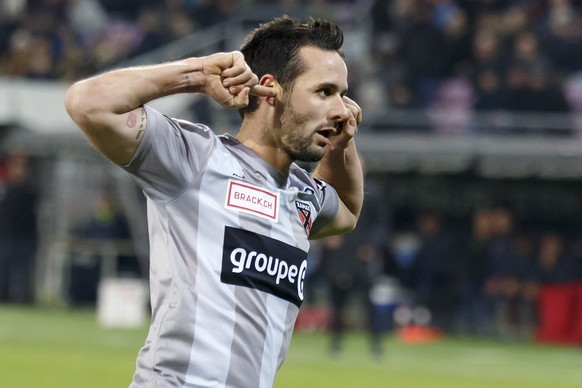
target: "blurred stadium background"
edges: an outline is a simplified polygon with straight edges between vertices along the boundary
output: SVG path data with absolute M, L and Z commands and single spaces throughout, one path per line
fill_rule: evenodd
M 87 143 L 63 111 L 63 96 L 72 81 L 116 67 L 152 63 L 237 48 L 248 30 L 277 15 L 320 16 L 338 21 L 346 33 L 346 59 L 350 73 L 350 96 L 361 104 L 365 118 L 357 138 L 367 171 L 367 209 L 357 230 L 342 242 L 330 240 L 314 243 L 309 283 L 311 288 L 297 326 L 298 336 L 282 386 L 295 386 L 292 378 L 305 379 L 301 385 L 323 387 L 309 367 L 340 377 L 333 386 L 355 386 L 356 366 L 377 380 L 364 386 L 404 385 L 427 386 L 581 386 L 582 292 L 582 0 L 265 0 L 3 0 L 0 6 L 0 340 L 0 360 L 11 360 L 6 348 L 24 360 L 42 343 L 58 348 L 62 343 L 36 337 L 53 314 L 62 314 L 58 328 L 71 322 L 114 344 L 125 344 L 122 338 L 136 336 L 127 353 L 132 361 L 145 335 L 146 310 L 143 283 L 147 278 L 148 249 L 144 198 L 128 176 L 101 158 Z M 366 279 L 349 278 L 344 289 L 372 291 L 374 330 L 387 334 L 386 359 L 379 365 L 367 359 L 363 337 L 355 340 L 362 349 L 349 355 L 351 336 L 340 361 L 327 358 L 327 329 L 334 319 L 328 289 L 347 272 Z M 226 112 L 204 97 L 180 95 L 153 103 L 169 115 L 207 123 L 218 132 L 234 132 L 238 127 L 237 112 Z M 367 328 L 363 303 L 350 299 L 342 326 L 357 331 Z M 66 386 L 26 382 L 32 366 L 24 363 L 25 373 L 0 372 L 10 386 Z M 128 380 L 108 380 L 106 369 L 93 382 L 75 386 L 115 386 Z M 84 344 L 80 334 L 78 350 L 100 346 L 95 338 Z M 120 334 L 106 324 L 138 327 Z M 30 329 L 22 323 L 32 320 L 44 324 Z M 407 371 L 412 380 L 391 380 Z M 337 258 L 334 273 L 326 258 Z M 424 339 L 424 349 L 409 345 Z M 431 332 L 405 331 L 424 326 Z M 113 345 L 110 358 L 120 349 Z M 322 347 L 321 355 L 310 345 Z

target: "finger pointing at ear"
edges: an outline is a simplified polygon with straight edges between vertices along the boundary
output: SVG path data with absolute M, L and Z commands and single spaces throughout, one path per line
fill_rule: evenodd
M 251 88 L 250 93 L 252 95 L 260 97 L 276 97 L 277 94 L 276 89 L 270 86 L 265 86 L 258 84 Z

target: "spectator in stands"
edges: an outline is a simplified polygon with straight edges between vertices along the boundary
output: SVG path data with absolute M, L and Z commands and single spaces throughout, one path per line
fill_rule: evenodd
M 503 83 L 502 74 L 493 67 L 485 67 L 476 70 L 473 81 L 476 98 L 475 103 L 475 109 L 478 111 L 482 111 L 497 110 L 502 108 L 503 100 L 503 90 L 502 85 Z M 489 130 L 487 127 L 485 130 Z
M 3 57 L 1 53 L 5 53 L 8 49 L 9 45 L 9 37 L 17 26 L 17 22 L 24 12 L 26 4 L 26 0 L 14 0 L 12 1 L 4 1 L 0 3 L 0 58 Z
M 97 63 L 92 59 L 92 54 L 88 48 L 82 45 L 80 40 L 78 39 L 73 31 L 66 29 L 62 29 L 60 34 L 62 51 L 60 53 L 61 57 L 55 60 L 55 74 L 61 79 L 65 81 L 73 81 L 83 75 L 97 72 Z
M 515 227 L 514 215 L 507 207 L 497 207 L 492 214 L 492 236 L 488 252 L 486 276 L 484 287 L 484 295 L 488 305 L 490 322 L 488 322 L 490 334 L 496 338 L 511 339 L 521 339 L 526 336 L 531 325 L 531 314 L 532 302 L 529 291 L 524 292 L 525 288 L 534 279 L 533 248 L 531 237 Z
M 91 46 L 95 40 L 102 36 L 105 32 L 107 28 L 109 16 L 107 12 L 99 0 L 71 0 L 67 8 L 68 21 L 78 38 L 84 45 Z
M 514 231 L 514 223 L 513 214 L 507 207 L 499 207 L 491 211 L 491 237 L 487 254 L 487 264 L 486 268 L 484 290 L 483 290 L 488 310 L 488 315 L 487 330 L 489 335 L 496 336 L 499 334 L 500 319 L 504 319 L 505 315 L 506 299 L 517 292 L 517 287 L 516 282 L 512 275 L 512 239 Z
M 445 65 L 445 75 L 449 77 L 466 76 L 470 66 L 472 36 L 472 32 L 469 27 L 468 22 L 468 17 L 466 11 L 462 8 L 453 5 L 446 14 L 441 27 L 445 36 L 447 49 L 447 57 Z
M 500 39 L 496 31 L 496 27 L 487 22 L 482 21 L 484 19 L 481 15 L 480 22 L 477 26 L 472 40 L 471 59 L 471 71 L 472 81 L 476 95 L 476 103 L 475 108 L 478 110 L 494 110 L 502 108 L 504 88 L 504 67 Z M 477 14 L 472 16 L 477 19 Z
M 507 89 L 504 98 L 504 102 L 503 106 L 510 111 L 523 112 L 535 112 L 539 113 L 544 112 L 565 113 L 570 110 L 562 89 L 550 79 L 544 69 L 528 69 L 525 65 L 515 64 L 508 69 L 506 79 Z
M 548 2 L 549 8 L 546 14 L 541 32 L 543 49 L 555 66 L 563 71 L 568 72 L 577 71 L 582 69 L 582 16 L 579 9 L 576 8 L 571 0 L 553 0 Z M 576 7 L 580 8 L 580 4 Z
M 174 11 L 168 14 L 168 20 L 169 42 L 183 38 L 191 34 L 198 28 L 191 18 L 187 15 L 180 11 Z
M 433 131 L 441 134 L 456 135 L 468 134 L 470 132 L 474 114 L 475 98 L 473 88 L 469 81 L 463 77 L 457 77 L 444 80 L 438 87 L 435 97 L 428 108 L 427 113 L 433 124 Z
M 453 317 L 457 307 L 456 293 L 457 287 L 454 281 L 453 268 L 458 253 L 452 233 L 445 228 L 443 215 L 436 211 L 424 211 L 417 217 L 417 230 L 421 240 L 419 249 L 416 253 L 413 265 L 413 271 L 414 283 L 413 290 L 417 304 L 427 307 L 432 315 L 432 325 L 441 330 L 448 332 L 453 329 Z
M 390 0 L 376 0 L 372 6 L 370 15 L 372 32 L 374 37 L 370 42 L 370 49 L 374 55 L 383 56 L 386 51 L 393 52 L 393 48 L 397 39 L 391 10 L 394 2 Z
M 510 46 L 515 37 L 522 32 L 529 31 L 535 23 L 535 18 L 531 13 L 530 8 L 535 1 L 526 2 L 516 1 L 510 1 L 505 8 L 502 9 L 499 13 L 499 32 L 504 40 L 504 46 Z
M 512 54 L 509 59 L 511 63 L 521 64 L 531 70 L 539 70 L 537 71 L 549 70 L 550 65 L 547 59 L 540 50 L 537 36 L 532 31 L 526 30 L 522 30 L 516 34 L 513 41 Z
M 143 7 L 139 12 L 137 19 L 137 26 L 140 32 L 140 41 L 133 51 L 131 55 L 139 55 L 158 48 L 170 41 L 168 33 L 159 15 L 164 9 L 160 7 Z
M 118 19 L 114 19 L 108 23 L 107 28 L 102 36 L 100 36 L 92 47 L 93 57 L 97 63 L 97 67 L 101 69 L 110 67 L 121 61 L 125 60 L 129 58 L 134 47 L 136 47 L 140 39 L 140 31 L 135 23 L 129 20 Z
M 471 233 L 467 240 L 467 244 L 458 258 L 455 268 L 455 277 L 458 281 L 459 291 L 459 304 L 457 330 L 463 334 L 470 334 L 485 335 L 488 320 L 484 294 L 485 276 L 487 272 L 489 246 L 492 235 L 492 215 L 489 209 L 484 208 L 476 211 L 473 215 Z
M 103 260 L 108 259 L 100 256 L 99 251 L 95 249 L 99 241 L 107 242 L 113 244 L 126 245 L 132 239 L 128 221 L 114 200 L 113 193 L 108 189 L 102 189 L 97 193 L 91 217 L 74 231 L 74 235 L 79 238 L 81 246 L 84 242 L 89 248 L 86 253 L 73 258 L 71 268 L 69 291 L 70 302 L 74 305 L 94 305 L 97 300 L 97 289 L 102 273 Z M 115 273 L 109 275 L 128 275 L 133 277 L 140 275 L 137 259 L 134 255 L 130 255 L 126 253 L 117 255 L 111 269 Z
M 504 106 L 509 110 L 532 112 L 567 112 L 569 108 L 562 90 L 551 76 L 550 62 L 544 57 L 540 51 L 537 37 L 530 31 L 525 30 L 518 33 L 515 37 L 512 54 L 509 59 L 509 67 L 507 71 L 507 89 Z
M 501 329 L 506 331 L 502 334 L 509 334 L 509 338 L 519 340 L 528 340 L 535 322 L 535 293 L 532 288 L 536 281 L 535 260 L 534 241 L 532 236 L 524 231 L 515 234 L 512 240 L 512 262 L 511 269 L 508 273 L 517 287 L 516 294 L 508 293 L 505 308 L 505 314 Z
M 29 157 L 22 154 L 15 154 L 7 156 L 6 167 L 6 182 L 0 182 L 0 301 L 4 301 L 20 303 L 31 303 L 34 298 L 33 278 L 37 245 L 37 214 L 38 192 L 33 180 Z
M 445 65 L 447 61 L 447 44 L 443 31 L 432 23 L 432 7 L 423 0 L 413 0 L 410 12 L 411 23 L 402 31 L 399 55 L 406 70 L 406 82 L 414 96 L 414 106 L 418 108 L 425 108 L 430 104 L 436 92 L 440 80 L 445 73 Z
M 11 30 L 7 39 L 7 48 L 5 52 L 0 53 L 0 68 L 2 71 L 2 75 L 16 77 L 27 77 L 28 69 L 32 60 L 33 53 L 32 48 L 34 39 L 31 32 L 24 28 L 15 28 Z
M 566 238 L 556 231 L 548 231 L 541 236 L 538 263 L 538 281 L 542 284 L 557 284 L 572 283 L 580 280 L 582 274 L 580 258 L 571 251 L 572 246 L 568 242 Z
M 47 38 L 43 37 L 35 37 L 31 48 L 34 58 L 29 64 L 26 75 L 27 78 L 34 79 L 54 79 L 55 77 L 56 65 L 53 51 L 51 45 L 52 42 Z

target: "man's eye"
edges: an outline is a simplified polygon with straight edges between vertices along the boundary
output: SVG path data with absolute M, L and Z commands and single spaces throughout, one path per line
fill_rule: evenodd
M 332 93 L 330 89 L 324 88 L 325 89 L 321 89 L 317 92 L 321 95 L 324 96 L 330 96 Z

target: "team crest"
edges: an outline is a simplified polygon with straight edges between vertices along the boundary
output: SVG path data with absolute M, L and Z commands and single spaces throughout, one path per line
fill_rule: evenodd
M 311 207 L 309 203 L 302 202 L 297 200 L 295 203 L 300 220 L 308 236 L 310 232 L 312 226 Z

